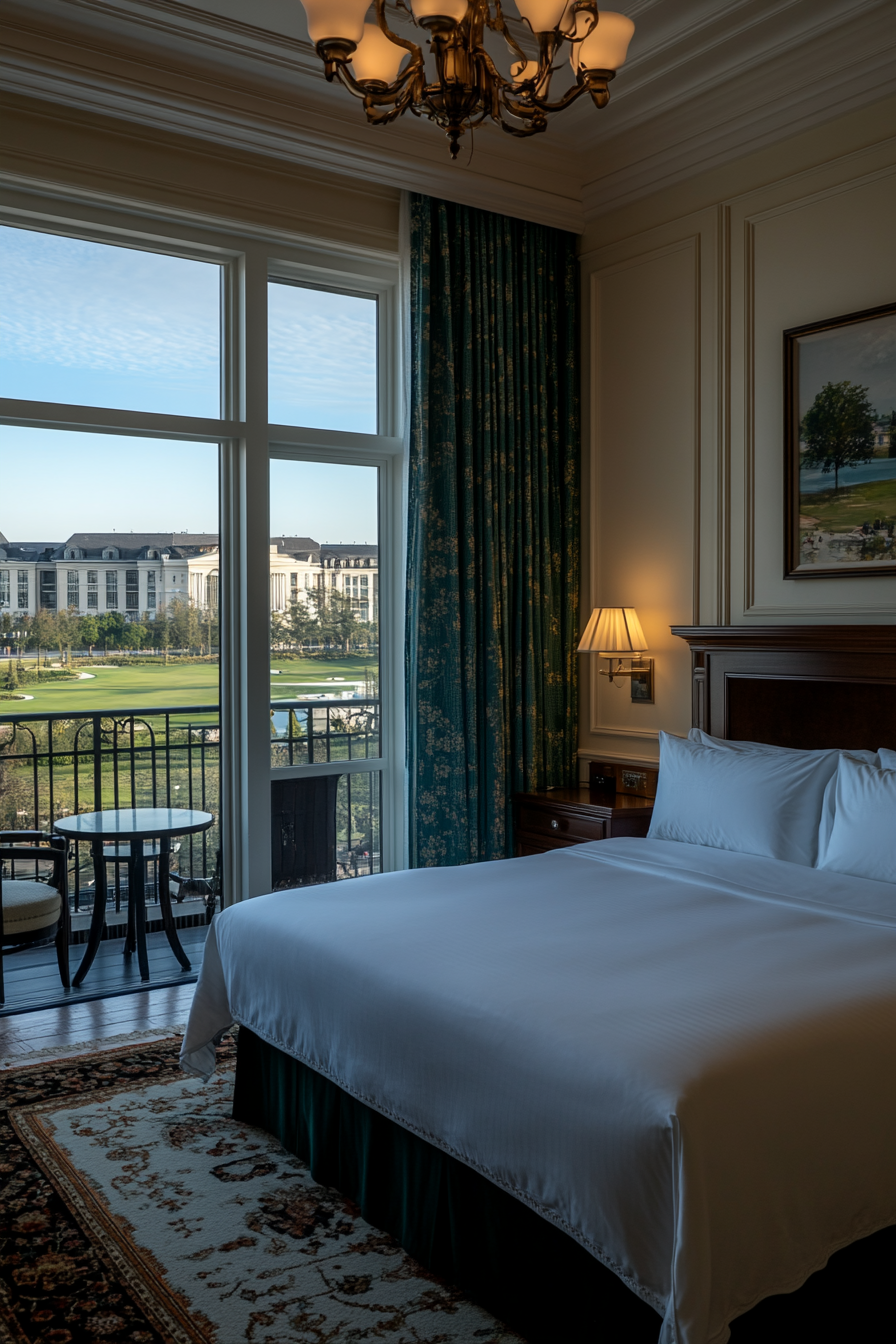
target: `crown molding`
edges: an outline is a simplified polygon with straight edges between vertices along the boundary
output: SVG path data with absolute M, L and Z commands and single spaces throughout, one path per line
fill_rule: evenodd
M 868 49 L 850 52 L 833 32 L 826 40 L 828 58 L 804 63 L 800 72 L 779 78 L 771 61 L 765 69 L 745 71 L 733 96 L 728 89 L 711 88 L 688 103 L 667 108 L 663 117 L 642 124 L 602 144 L 601 173 L 583 186 L 583 203 L 586 219 L 592 219 L 707 171 L 896 94 L 896 28 L 882 23 L 877 43 L 867 43 Z
M 121 40 L 117 30 L 76 31 L 47 21 L 47 6 L 23 12 L 9 5 L 0 68 L 7 91 L 244 151 L 399 189 L 406 188 L 577 232 L 584 227 L 578 176 L 568 158 L 556 145 L 523 146 L 489 127 L 476 130 L 471 161 L 451 164 L 443 134 L 435 127 L 410 118 L 386 130 L 368 127 L 351 95 L 325 85 L 320 64 L 309 46 L 284 37 L 280 45 L 279 78 L 273 79 L 264 53 L 253 51 L 259 30 L 230 21 L 218 31 L 218 51 L 226 48 L 236 63 L 226 71 L 208 62 L 187 64 L 157 47 L 141 49 Z M 141 26 L 157 30 L 168 10 L 185 8 L 160 0 L 64 0 L 69 9 L 98 16 L 114 9 L 117 27 L 124 15 L 140 9 Z M 193 16 L 178 29 L 181 36 L 197 27 Z
M 638 25 L 632 56 L 612 86 L 610 106 L 598 115 L 585 99 L 554 120 L 544 136 L 519 142 L 489 126 L 477 129 L 471 163 L 450 164 L 441 131 L 409 116 L 386 128 L 370 128 L 350 94 L 325 84 L 319 62 L 308 40 L 301 6 L 254 0 L 251 23 L 216 12 L 214 0 L 113 0 L 5 0 L 7 31 L 0 57 L 0 77 L 8 91 L 245 152 L 393 188 L 407 188 L 579 232 L 592 219 L 896 92 L 896 30 L 893 0 L 676 0 L 629 0 L 625 8 Z

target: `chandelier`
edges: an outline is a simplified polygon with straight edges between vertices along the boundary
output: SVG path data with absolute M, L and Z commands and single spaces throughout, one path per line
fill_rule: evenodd
M 624 62 L 635 24 L 621 14 L 597 10 L 596 0 L 516 0 L 517 9 L 537 41 L 538 59 L 529 59 L 508 28 L 498 0 L 396 0 L 428 34 L 429 68 L 422 47 L 390 30 L 383 0 L 375 0 L 375 22 L 364 22 L 371 0 L 302 0 L 308 19 L 309 34 L 324 65 L 327 81 L 337 80 L 362 101 L 370 124 L 385 125 L 408 111 L 442 125 L 448 135 L 452 160 L 457 157 L 460 136 L 489 118 L 511 135 L 525 137 L 546 130 L 548 114 L 563 110 L 587 92 L 598 109 L 609 102 L 608 83 Z M 484 44 L 486 28 L 503 37 L 512 58 L 508 79 L 501 72 Z M 558 58 L 567 51 L 575 80 L 551 102 L 549 85 L 560 69 Z

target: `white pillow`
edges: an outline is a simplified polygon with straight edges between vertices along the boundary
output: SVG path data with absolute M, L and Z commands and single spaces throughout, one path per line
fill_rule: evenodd
M 827 844 L 820 848 L 818 868 L 896 884 L 896 770 L 874 768 L 842 756 L 837 773 L 829 787 L 834 803 L 833 823 Z
M 881 748 L 878 753 L 881 767 L 890 770 L 896 770 L 896 750 Z
M 661 733 L 658 787 L 648 838 L 679 841 L 774 858 L 806 866 L 815 866 L 823 795 L 839 761 L 837 753 L 721 750 Z
M 711 736 L 700 729 L 691 728 L 687 739 L 712 748 L 740 751 L 749 751 L 795 755 L 799 754 L 815 757 L 831 754 L 837 755 L 840 750 L 847 750 L 850 756 L 871 765 L 877 766 L 883 763 L 878 753 L 864 749 L 846 749 L 828 748 L 807 750 L 777 746 L 770 744 L 722 739 Z M 895 763 L 892 768 L 896 768 L 896 752 L 889 752 Z

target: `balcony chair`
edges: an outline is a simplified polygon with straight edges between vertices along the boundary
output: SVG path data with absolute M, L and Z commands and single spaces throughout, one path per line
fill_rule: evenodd
M 5 954 L 26 949 L 54 938 L 59 969 L 63 987 L 70 988 L 69 947 L 71 927 L 67 888 L 67 848 L 65 839 L 38 831 L 0 832 L 0 1005 L 5 1002 L 3 963 Z M 16 876 L 16 865 L 24 862 L 35 869 L 35 876 L 24 878 Z M 48 864 L 52 867 L 48 882 L 37 876 L 38 867 Z M 9 876 L 4 876 L 4 867 L 9 868 Z
M 168 874 L 169 882 L 175 884 L 175 900 L 179 905 L 186 897 L 197 896 L 202 898 L 205 908 L 206 923 L 210 924 L 215 911 L 218 898 L 221 893 L 221 852 L 219 848 L 216 852 L 215 870 L 212 878 L 185 876 L 172 869 Z

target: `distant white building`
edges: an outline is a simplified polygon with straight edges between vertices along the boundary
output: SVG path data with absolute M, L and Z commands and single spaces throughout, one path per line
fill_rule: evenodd
M 9 542 L 0 532 L 0 611 L 32 616 L 41 608 L 53 611 L 73 609 L 80 615 L 100 615 L 112 611 L 121 613 L 130 621 L 153 617 L 175 599 L 190 601 L 199 609 L 217 608 L 220 565 L 218 534 L 165 533 L 161 534 L 114 533 L 75 533 L 65 542 Z M 358 620 L 378 620 L 378 548 L 374 545 L 321 545 L 309 537 L 278 537 L 270 542 L 270 579 L 271 611 L 286 611 L 291 601 L 313 588 L 339 591 L 350 598 Z

